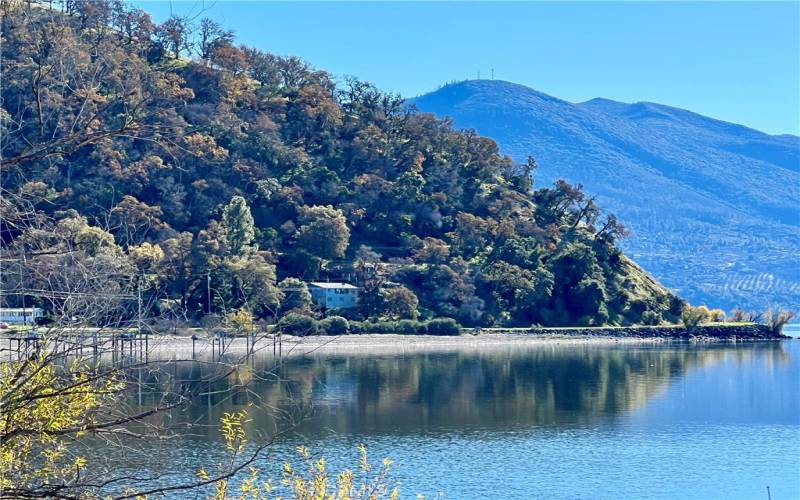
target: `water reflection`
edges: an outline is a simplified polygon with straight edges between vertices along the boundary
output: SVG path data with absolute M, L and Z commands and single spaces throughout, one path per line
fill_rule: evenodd
M 564 426 L 583 426 L 616 419 L 639 409 L 675 381 L 694 369 L 712 366 L 724 361 L 733 367 L 750 362 L 757 356 L 760 366 L 786 365 L 790 357 L 782 343 L 698 346 L 683 344 L 644 346 L 553 345 L 484 353 L 462 352 L 383 356 L 306 357 L 287 360 L 276 374 L 269 372 L 273 362 L 265 361 L 243 368 L 211 385 L 212 397 L 201 397 L 188 410 L 168 416 L 171 424 L 199 423 L 213 425 L 223 413 L 252 405 L 250 431 L 271 431 L 282 426 L 282 420 L 302 420 L 297 430 L 310 438 L 329 433 L 368 435 L 403 435 L 452 430 L 493 430 Z M 190 388 L 208 378 L 213 365 L 199 364 L 177 367 L 173 377 Z M 193 433 L 214 437 L 216 429 L 194 426 Z M 144 399 L 158 397 L 155 391 Z
M 800 341 L 749 344 L 551 345 L 443 353 L 311 357 L 288 359 L 274 377 L 269 359 L 244 366 L 211 384 L 212 397 L 200 396 L 191 407 L 160 416 L 160 422 L 176 429 L 180 438 L 142 443 L 141 453 L 99 446 L 94 450 L 114 464 L 118 472 L 167 471 L 187 480 L 199 464 L 215 464 L 226 456 L 217 427 L 221 413 L 251 406 L 250 433 L 255 441 L 312 410 L 296 430 L 280 438 L 258 465 L 274 477 L 297 444 L 304 444 L 329 458 L 334 469 L 349 465 L 356 443 L 365 442 L 374 457 L 389 457 L 396 461 L 395 478 L 402 483 L 403 499 L 423 492 L 427 497 L 468 499 L 591 498 L 716 499 L 763 498 L 768 484 L 775 498 L 800 498 L 800 362 Z M 141 375 L 150 390 L 134 395 L 133 404 L 155 402 L 165 390 L 209 391 L 202 381 L 221 373 L 216 365 L 199 363 L 171 365 L 159 373 Z

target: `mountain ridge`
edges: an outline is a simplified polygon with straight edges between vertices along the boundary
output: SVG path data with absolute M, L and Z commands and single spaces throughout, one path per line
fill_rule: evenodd
M 705 120 L 731 126 L 753 132 L 759 135 L 774 138 L 787 138 L 796 141 L 800 144 L 800 135 L 788 133 L 772 134 L 753 127 L 719 118 L 712 117 L 701 113 L 671 105 L 647 100 L 628 102 L 602 97 L 596 97 L 581 101 L 569 101 L 535 89 L 522 84 L 506 80 L 496 79 L 473 79 L 445 84 L 432 91 L 408 98 L 409 103 L 415 103 L 420 99 L 432 95 L 445 88 L 460 85 L 467 85 L 472 86 L 487 83 L 493 86 L 500 85 L 522 90 L 537 95 L 542 98 L 578 106 L 591 105 L 601 103 L 623 106 L 650 105 L 699 117 Z
M 537 186 L 548 185 L 558 178 L 582 184 L 633 229 L 633 234 L 623 246 L 669 287 L 686 294 L 691 301 L 758 308 L 800 304 L 800 279 L 796 272 L 798 261 L 792 254 L 800 235 L 800 187 L 800 137 L 789 134 L 773 135 L 669 105 L 647 102 L 625 103 L 599 97 L 576 104 L 511 82 L 495 80 L 472 80 L 444 86 L 433 92 L 408 101 L 421 111 L 451 118 L 456 127 L 471 128 L 498 141 L 503 152 L 522 162 L 531 153 L 539 163 Z M 707 262 L 696 262 L 696 255 L 702 255 Z

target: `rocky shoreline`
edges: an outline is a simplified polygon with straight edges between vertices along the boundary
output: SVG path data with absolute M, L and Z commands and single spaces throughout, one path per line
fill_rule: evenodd
M 769 340 L 791 338 L 779 333 L 774 333 L 768 326 L 759 324 L 712 324 L 688 328 L 680 325 L 658 326 L 595 327 L 573 327 L 555 328 L 541 327 L 519 328 L 497 328 L 466 330 L 462 333 L 482 334 L 486 333 L 499 334 L 524 334 L 538 336 L 545 336 L 558 335 L 562 336 L 591 337 L 637 338 L 642 339 L 652 338 L 669 339 L 696 339 L 705 338 L 710 339 Z

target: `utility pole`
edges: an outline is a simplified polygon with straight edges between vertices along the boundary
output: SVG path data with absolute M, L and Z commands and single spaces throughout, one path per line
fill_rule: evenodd
M 25 247 L 23 243 L 22 252 L 22 264 L 19 268 L 19 273 L 21 293 L 22 314 L 23 322 L 23 326 L 27 326 L 27 313 L 25 297 L 24 284 L 24 280 L 23 269 L 26 264 L 25 255 Z
M 142 310 L 142 290 L 141 292 L 142 284 L 142 276 L 140 275 L 138 280 L 137 295 L 138 316 L 137 323 L 137 335 L 141 340 Z
M 207 273 L 207 314 L 211 315 L 211 282 L 210 273 L 211 272 Z
M 142 284 L 144 277 L 144 272 L 139 276 L 138 285 L 138 291 L 137 296 L 138 310 L 137 333 L 139 344 L 139 352 L 140 358 L 147 355 L 146 352 L 149 346 L 147 346 L 147 338 L 143 339 L 142 332 Z M 139 371 L 139 376 L 141 379 L 141 368 Z M 141 392 L 141 384 L 139 384 L 140 390 Z M 141 400 L 141 393 L 140 398 Z

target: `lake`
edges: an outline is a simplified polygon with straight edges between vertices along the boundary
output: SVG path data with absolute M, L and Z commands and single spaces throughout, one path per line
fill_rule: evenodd
M 246 408 L 249 402 L 267 403 L 273 410 L 252 409 L 248 432 L 255 439 L 284 425 L 287 418 L 309 413 L 291 433 L 279 439 L 262 465 L 274 471 L 299 443 L 328 458 L 333 467 L 356 464 L 356 444 L 365 443 L 373 460 L 387 457 L 394 460 L 393 477 L 400 482 L 402 498 L 495 499 L 605 499 L 628 498 L 767 499 L 767 485 L 774 500 L 800 499 L 800 340 L 761 343 L 547 344 L 501 347 L 482 352 L 447 352 L 359 356 L 355 355 L 313 356 L 287 360 L 280 371 L 281 381 L 257 378 L 268 362 L 243 370 L 234 378 L 251 380 L 250 392 L 225 392 L 225 380 L 213 387 L 218 393 L 164 419 L 174 425 L 192 422 L 192 430 L 176 441 L 151 445 L 145 466 L 165 470 L 196 469 L 199 464 L 212 464 L 224 454 L 216 424 L 223 412 Z M 192 381 L 207 365 L 176 368 L 175 377 Z

